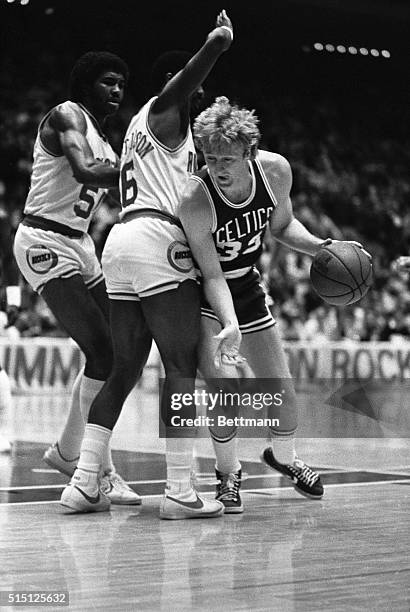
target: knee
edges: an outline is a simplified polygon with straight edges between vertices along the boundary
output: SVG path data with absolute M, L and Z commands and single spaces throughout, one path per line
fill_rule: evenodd
M 171 355 L 162 357 L 165 373 L 168 378 L 172 377 L 175 378 L 179 377 L 184 378 L 192 378 L 196 377 L 197 369 L 198 365 L 196 353 L 195 351 L 191 352 L 176 351 Z
M 86 375 L 89 375 L 90 370 L 94 375 L 93 377 L 105 380 L 108 376 L 111 370 L 113 361 L 113 356 L 111 339 L 108 334 L 102 334 L 100 336 L 93 338 L 86 342 L 79 344 L 85 356 L 86 362 Z

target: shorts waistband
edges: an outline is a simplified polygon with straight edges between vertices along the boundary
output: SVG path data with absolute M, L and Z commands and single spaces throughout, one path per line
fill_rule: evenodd
M 138 217 L 143 216 L 141 217 L 159 218 L 170 223 L 175 225 L 182 229 L 183 227 L 181 221 L 177 218 L 170 214 L 160 210 L 156 209 L 144 208 L 138 209 L 140 210 L 125 211 L 123 216 L 118 223 L 126 223 Z
M 244 276 L 250 272 L 253 268 L 253 266 L 248 266 L 246 267 L 230 271 L 225 271 L 224 273 L 224 277 L 228 280 L 233 279 L 240 278 Z
M 29 215 L 25 215 L 21 223 L 26 226 L 44 230 L 48 231 L 52 231 L 63 235 L 72 238 L 82 238 L 85 233 L 71 228 L 65 225 L 49 219 L 35 215 L 27 214 Z

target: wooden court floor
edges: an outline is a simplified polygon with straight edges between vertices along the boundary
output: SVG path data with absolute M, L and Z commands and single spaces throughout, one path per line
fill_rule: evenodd
M 241 440 L 241 459 L 246 478 L 243 484 L 244 514 L 188 521 L 160 521 L 157 514 L 166 475 L 163 447 L 154 434 L 155 428 L 142 408 L 138 417 L 125 410 L 113 441 L 116 468 L 144 498 L 142 507 L 113 507 L 109 513 L 89 515 L 64 515 L 58 501 L 67 479 L 44 464 L 41 458 L 46 446 L 55 439 L 63 420 L 67 398 L 17 398 L 14 412 L 1 427 L 14 441 L 12 453 L 0 456 L 0 591 L 69 592 L 69 610 L 168 611 L 268 610 L 282 612 L 410 610 L 410 537 L 409 533 L 410 455 L 407 440 L 299 440 L 299 453 L 320 471 L 326 494 L 321 502 L 303 499 L 284 480 L 260 464 L 257 457 L 265 441 Z M 208 440 L 198 440 L 195 464 L 200 490 L 212 496 L 214 462 Z M 132 418 L 138 418 L 138 427 L 144 427 L 144 436 L 133 435 Z M 1 610 L 15 610 L 3 604 Z

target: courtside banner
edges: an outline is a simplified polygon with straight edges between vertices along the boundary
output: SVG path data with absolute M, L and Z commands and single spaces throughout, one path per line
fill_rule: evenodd
M 78 346 L 71 339 L 61 338 L 26 338 L 11 342 L 4 338 L 0 338 L 0 363 L 9 375 L 12 388 L 14 394 L 37 393 L 53 394 L 58 393 L 69 393 L 79 370 L 84 364 L 84 357 Z M 150 383 L 150 387 L 157 388 L 160 366 L 158 353 L 155 346 L 151 353 L 145 370 L 139 386 Z M 155 383 L 151 384 L 153 375 L 155 376 Z
M 331 342 L 319 344 L 296 342 L 285 342 L 284 347 L 288 358 L 289 366 L 297 388 L 304 388 L 307 382 L 313 383 L 320 378 L 330 379 L 370 381 L 374 379 L 391 383 L 406 383 L 410 378 L 410 342 L 394 343 L 373 342 L 369 343 Z M 69 391 L 77 373 L 83 363 L 83 356 L 79 348 L 72 340 L 63 338 L 29 338 L 11 342 L 5 338 L 0 338 L 0 363 L 9 375 L 15 392 L 36 391 L 50 392 L 58 390 Z M 161 368 L 157 350 L 153 349 L 147 365 L 155 375 L 160 376 Z
M 410 379 L 410 341 L 403 341 L 398 343 L 378 342 L 325 342 L 321 343 L 307 342 L 284 342 L 284 346 L 292 376 L 297 380 L 308 380 L 312 381 L 318 378 L 341 379 L 356 379 L 365 380 L 378 379 L 393 382 L 400 382 Z

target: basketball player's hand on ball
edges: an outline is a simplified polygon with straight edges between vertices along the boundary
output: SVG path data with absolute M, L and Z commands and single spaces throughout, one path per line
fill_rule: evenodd
M 239 353 L 239 349 L 242 337 L 241 333 L 238 326 L 230 323 L 229 325 L 225 326 L 218 335 L 214 336 L 214 339 L 217 343 L 215 351 L 214 361 L 215 367 L 219 369 L 223 365 L 227 365 L 236 366 L 242 364 L 245 360 Z
M 224 50 L 227 50 L 231 44 L 233 40 L 233 27 L 231 21 L 227 15 L 225 9 L 218 14 L 216 21 L 216 28 L 220 28 L 223 27 L 226 33 L 226 41 L 224 46 Z M 213 35 L 214 30 L 209 36 Z
M 369 252 L 365 250 L 362 244 L 356 241 L 352 241 L 346 240 L 345 241 L 328 238 L 323 242 L 321 246 L 323 247 L 328 246 L 331 244 L 340 243 L 344 242 L 345 243 L 354 245 L 361 249 L 369 258 L 371 260 L 372 260 L 372 256 Z
M 410 256 L 401 256 L 392 262 L 392 270 L 401 272 L 402 271 L 406 272 L 410 272 Z

